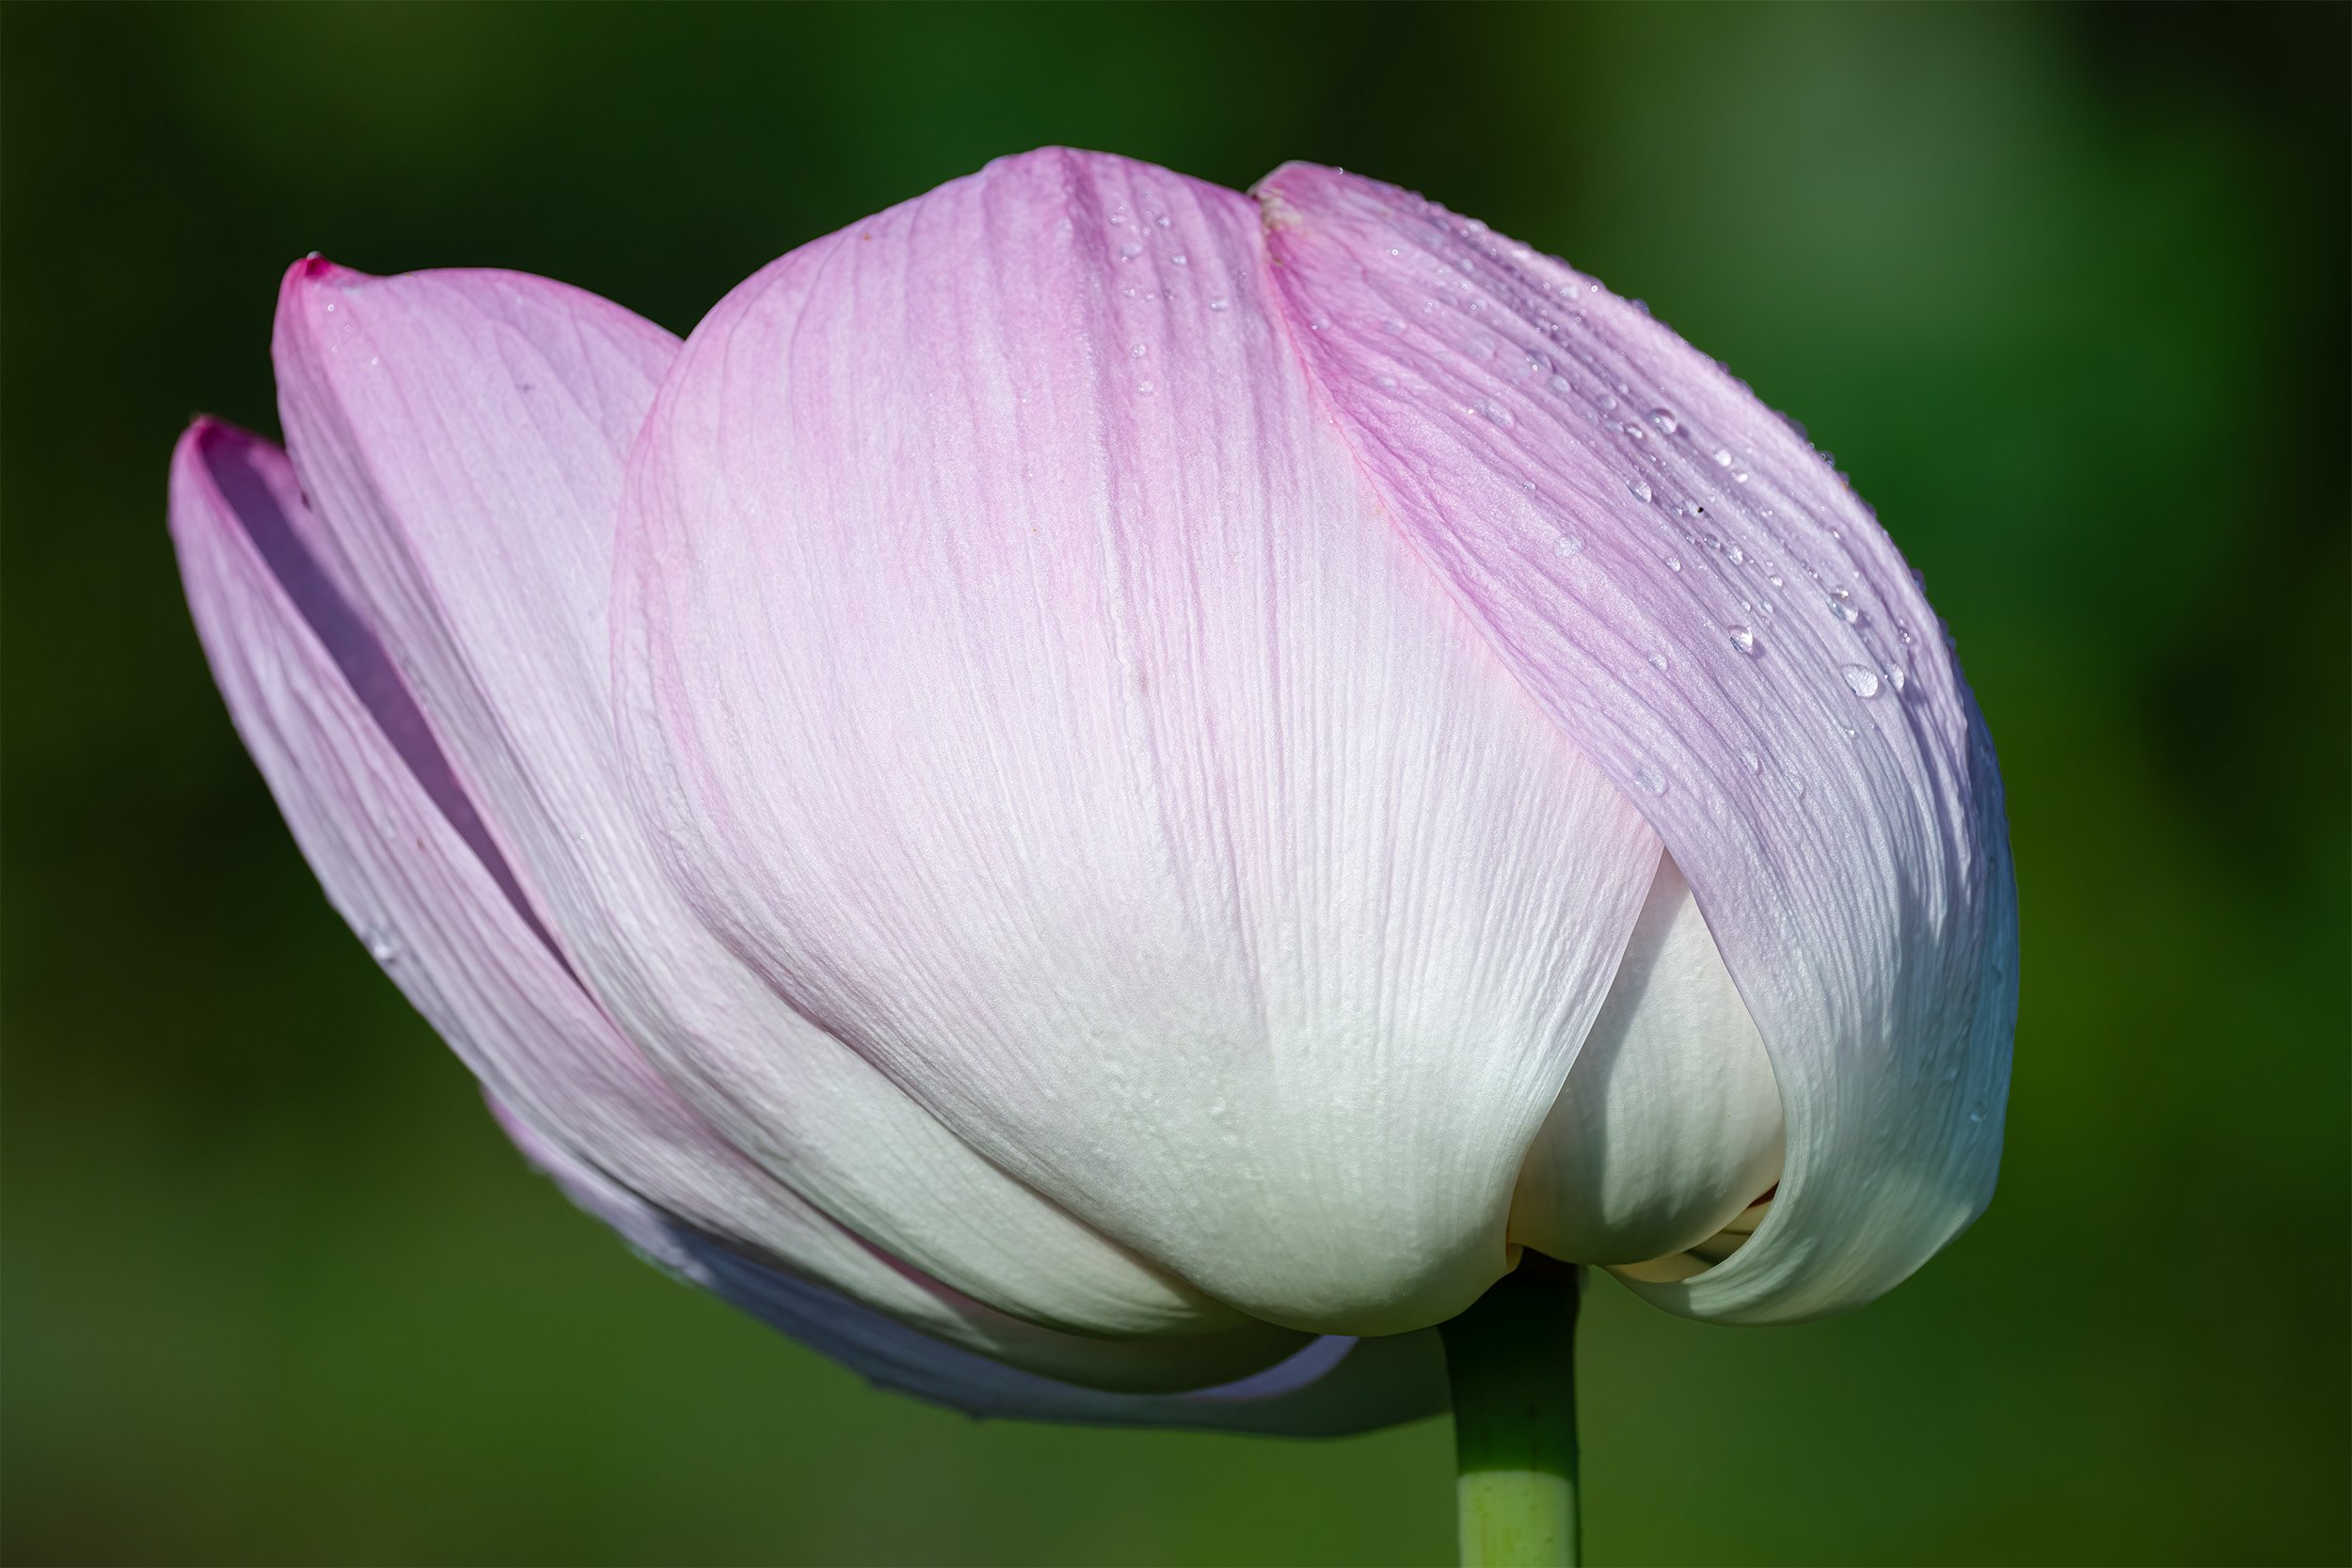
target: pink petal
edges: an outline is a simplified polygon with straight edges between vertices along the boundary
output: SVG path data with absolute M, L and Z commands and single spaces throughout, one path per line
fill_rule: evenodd
M 1638 805 L 1683 872 L 1769 1051 L 1787 1112 L 1788 1165 L 1769 1222 L 1730 1259 L 1683 1283 L 1638 1287 L 1690 1315 L 1755 1322 L 1804 1318 L 1869 1298 L 1905 1276 L 1983 1208 L 1994 1181 L 2014 1006 L 2015 911 L 1998 778 L 1985 730 L 1934 616 L 1892 543 L 1822 458 L 1722 369 L 1587 277 L 1403 191 L 1327 169 L 1292 164 L 1260 186 L 1275 272 L 1300 348 L 1395 523 L 1518 687 Z
M 785 993 L 1008 1171 L 1223 1300 L 1277 1322 L 1336 1334 L 1408 1330 L 1457 1312 L 1506 1266 L 1505 1226 L 1517 1171 L 1606 989 L 1659 853 L 1638 815 L 1520 692 L 1370 492 L 1274 309 L 1256 208 L 1242 196 L 1118 159 L 1052 150 L 1009 160 L 794 253 L 735 292 L 694 333 L 633 456 L 614 615 L 624 730 L 675 873 L 706 921 Z M 788 1103 L 783 1083 L 745 1092 L 771 1118 Z
M 650 1216 L 792 1292 L 883 1313 L 966 1348 L 1048 1374 L 1115 1388 L 1192 1388 L 1263 1368 L 1298 1345 L 1297 1337 L 1260 1325 L 1192 1338 L 1111 1339 L 1053 1332 L 971 1302 L 866 1247 L 731 1147 L 633 1051 L 558 960 L 482 854 L 465 802 L 448 794 L 446 764 L 373 635 L 318 570 L 308 545 L 320 536 L 283 456 L 265 442 L 204 420 L 183 437 L 172 468 L 172 525 L 198 627 L 235 721 L 331 899 L 410 999 L 484 1082 L 534 1159 L 587 1172 L 640 1217 Z M 908 1328 L 900 1334 L 946 1356 L 946 1347 Z
M 396 656 L 451 764 L 566 962 L 625 1034 L 723 1135 L 827 1215 L 914 1267 L 1005 1312 L 1088 1333 L 1201 1334 L 1238 1323 L 1238 1315 L 1104 1239 L 972 1151 L 882 1075 L 770 990 L 692 916 L 663 876 L 625 795 L 613 738 L 606 609 L 622 458 L 676 348 L 668 335 L 609 302 L 544 279 L 501 273 L 447 271 L 375 280 L 313 260 L 292 270 L 281 295 L 275 352 L 294 464 L 321 515 L 323 566 Z M 775 1092 L 756 1117 L 743 1105 L 747 1082 Z

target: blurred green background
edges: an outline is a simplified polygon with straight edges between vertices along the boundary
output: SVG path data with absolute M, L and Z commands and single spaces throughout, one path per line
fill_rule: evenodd
M 1637 294 L 1834 450 L 1931 584 L 2002 748 L 2023 896 L 2026 977 L 2004 1190 L 1985 1220 L 1904 1290 L 1854 1317 L 1793 1331 L 1710 1330 L 1598 1287 L 1584 1334 L 1591 1557 L 1622 1563 L 2344 1562 L 2347 1541 L 2347 414 L 2346 8 L 992 8 L 7 7 L 0 14 L 0 484 L 5 484 L 5 1555 L 14 1562 L 1438 1563 L 1451 1554 L 1446 1424 L 1323 1445 L 973 1423 L 884 1394 L 642 1267 L 509 1154 L 462 1073 L 327 911 L 228 726 L 186 621 L 162 525 L 166 453 L 193 410 L 275 430 L 266 333 L 279 270 L 312 247 L 366 270 L 503 264 L 589 285 L 678 329 L 772 255 L 1007 152 L 1054 141 L 1111 149 L 1240 186 L 1290 156 L 1336 162 L 1422 188 Z

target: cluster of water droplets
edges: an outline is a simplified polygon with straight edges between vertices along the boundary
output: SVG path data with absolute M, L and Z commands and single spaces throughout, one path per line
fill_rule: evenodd
M 1671 397 L 1638 395 L 1642 368 L 1614 349 L 1591 316 L 1603 304 L 1599 283 L 1575 275 L 1554 280 L 1527 246 L 1498 242 L 1483 225 L 1430 207 L 1427 230 L 1413 246 L 1387 245 L 1391 259 L 1427 258 L 1414 273 L 1425 292 L 1417 313 L 1394 295 L 1377 322 L 1382 336 L 1397 338 L 1416 313 L 1474 366 L 1492 367 L 1524 402 L 1490 395 L 1469 398 L 1462 412 L 1499 431 L 1512 431 L 1537 411 L 1565 423 L 1581 420 L 1600 438 L 1597 451 L 1618 455 L 1624 493 L 1647 510 L 1666 536 L 1654 558 L 1705 606 L 1702 612 L 1730 655 L 1750 661 L 1771 657 L 1819 662 L 1823 718 L 1848 740 L 1883 733 L 1866 714 L 1903 699 L 1913 678 L 1904 651 L 1915 645 L 1913 631 L 1899 617 L 1880 627 L 1854 593 L 1864 574 L 1840 528 L 1802 499 L 1803 476 L 1792 491 L 1757 468 L 1755 442 L 1707 430 Z M 1556 559 L 1585 557 L 1573 569 L 1605 572 L 1615 558 L 1596 562 L 1560 507 L 1542 502 L 1552 526 L 1533 531 Z M 1793 580 L 1815 590 L 1820 620 L 1789 620 L 1801 610 L 1778 598 Z M 1718 571 L 1688 574 L 1678 542 L 1720 557 Z M 1741 764 L 1753 773 L 1765 766 L 1754 749 L 1741 749 Z M 1663 794 L 1665 777 L 1652 768 L 1640 783 Z M 1805 782 L 1788 773 L 1790 790 L 1802 799 Z M 1540 341 L 1525 342 L 1512 328 L 1541 333 Z M 1830 454 L 1814 452 L 1836 474 Z
M 1147 205 L 1137 210 L 1124 201 L 1112 201 L 1104 218 L 1111 233 L 1111 248 L 1121 267 L 1137 266 L 1138 280 L 1120 283 L 1117 293 L 1124 299 L 1176 304 L 1182 296 L 1180 287 L 1210 312 L 1223 314 L 1232 309 L 1232 280 L 1215 277 L 1215 266 L 1195 269 L 1193 256 L 1176 230 L 1172 214 Z M 1156 394 L 1160 386 L 1149 367 L 1150 346 L 1143 341 L 1131 342 L 1128 352 L 1137 372 L 1129 385 L 1136 395 L 1147 397 Z M 1067 236 L 1074 231 L 1073 222 L 1066 217 L 1057 223 L 1057 231 Z M 1157 262 L 1176 272 L 1162 272 Z

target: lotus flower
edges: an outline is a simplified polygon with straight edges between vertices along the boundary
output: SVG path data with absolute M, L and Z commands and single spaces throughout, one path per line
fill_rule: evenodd
M 1824 456 L 1717 364 L 1582 274 L 1403 191 L 1325 167 L 1286 165 L 1247 196 L 1110 156 L 1051 150 L 1007 160 L 787 255 L 729 293 L 684 343 L 614 304 L 542 277 L 476 270 L 370 278 L 311 258 L 286 276 L 273 343 L 287 448 L 199 420 L 173 459 L 170 516 L 198 626 L 234 720 L 331 900 L 476 1075 L 517 1145 L 644 1254 L 882 1382 L 976 1412 L 1298 1433 L 1352 1431 L 1431 1412 L 1447 1398 L 1434 1335 L 1530 1252 L 1608 1268 L 1662 1308 L 1721 1323 L 1793 1323 L 1866 1302 L 1907 1276 L 1982 1210 L 1995 1179 L 2014 1006 L 2015 906 L 1998 776 L 1984 724 L 1915 574 Z

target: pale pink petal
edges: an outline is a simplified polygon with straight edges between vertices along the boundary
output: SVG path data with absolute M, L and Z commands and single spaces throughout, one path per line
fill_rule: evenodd
M 1804 1318 L 1870 1298 L 1907 1275 L 1984 1207 L 1997 1164 L 2014 1004 L 2015 900 L 1993 749 L 1935 616 L 1888 537 L 1821 456 L 1722 369 L 1590 278 L 1405 192 L 1334 171 L 1293 164 L 1260 186 L 1269 245 L 1295 341 L 1398 530 L 1491 651 L 1498 670 L 1638 805 L 1682 871 L 1768 1050 L 1787 1112 L 1787 1168 L 1769 1221 L 1729 1259 L 1683 1282 L 1639 1286 L 1660 1303 L 1696 1316 L 1759 1322 Z
M 1659 855 L 1642 818 L 1520 690 L 1367 486 L 1275 309 L 1256 207 L 1239 195 L 1114 158 L 1051 150 L 1006 161 L 794 253 L 734 293 L 693 334 L 632 461 L 614 616 L 625 736 L 675 874 L 704 917 L 769 980 L 1007 1170 L 1226 1302 L 1302 1329 L 1369 1334 L 1422 1326 L 1459 1311 L 1505 1266 L 1508 1202 L 1522 1160 L 1600 1003 Z M 788 1115 L 793 1085 L 729 1058 L 730 1088 L 763 1121 Z
M 771 1268 L 648 1206 L 495 1107 L 520 1146 L 581 1207 L 612 1227 L 648 1261 L 713 1292 L 885 1388 L 909 1394 L 974 1415 L 1111 1426 L 1143 1426 L 1301 1436 L 1343 1435 L 1416 1419 L 1443 1411 L 1449 1401 L 1442 1353 L 1433 1330 L 1376 1340 L 1319 1337 L 1274 1367 L 1232 1383 L 1177 1393 L 1124 1393 L 1073 1383 L 1012 1366 L 931 1337 L 823 1287 Z
M 1300 1338 L 1261 1325 L 1188 1338 L 1115 1339 L 1055 1333 L 971 1302 L 866 1247 L 734 1149 L 633 1052 L 556 958 L 484 851 L 471 810 L 453 789 L 438 747 L 372 631 L 320 571 L 307 546 L 319 535 L 283 456 L 265 442 L 205 420 L 183 438 L 172 467 L 172 527 L 199 634 L 238 727 L 328 895 L 397 984 L 482 1080 L 535 1159 L 554 1149 L 634 1207 L 793 1291 L 834 1301 L 835 1291 L 958 1345 L 1058 1377 L 1116 1388 L 1191 1388 L 1263 1369 L 1298 1346 Z
M 1204 1333 L 1238 1323 L 1237 1315 L 1112 1244 L 975 1154 L 860 1058 L 760 985 L 685 909 L 653 860 L 622 790 L 612 736 L 606 608 L 622 458 L 676 348 L 671 337 L 609 302 L 548 280 L 501 272 L 446 272 L 372 279 L 314 260 L 293 268 L 281 294 L 275 351 L 294 463 L 321 515 L 324 566 L 395 652 L 421 709 L 565 961 L 626 1034 L 727 1137 L 823 1212 L 898 1258 L 980 1301 L 1041 1323 L 1103 1334 Z M 758 1121 L 740 1113 L 736 1078 L 785 1085 L 778 1113 Z

